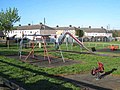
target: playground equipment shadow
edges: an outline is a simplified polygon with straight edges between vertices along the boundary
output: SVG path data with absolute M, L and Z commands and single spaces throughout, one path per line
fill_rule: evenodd
M 51 62 L 50 64 L 46 56 L 45 60 L 44 61 L 44 56 L 35 56 L 34 58 L 30 57 L 29 57 L 26 61 L 24 56 L 23 58 L 22 56 L 21 61 L 29 63 L 40 67 L 49 67 L 49 68 L 61 66 L 65 66 L 74 64 L 79 63 L 80 63 L 81 65 L 82 61 L 76 60 L 72 60 L 68 59 L 70 60 L 66 59 L 65 58 L 65 63 L 60 56 L 59 58 L 57 57 L 58 58 L 54 57 L 50 57 Z M 12 55 L 8 56 L 10 55 L 6 56 L 10 58 L 19 59 L 20 61 L 19 56 L 13 56 L 15 55 L 10 56 Z

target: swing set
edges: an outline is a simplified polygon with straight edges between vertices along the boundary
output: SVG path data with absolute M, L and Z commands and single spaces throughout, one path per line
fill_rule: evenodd
M 46 56 L 49 63 L 50 65 L 51 61 L 50 56 L 49 56 L 47 47 L 45 46 L 47 45 L 46 38 L 51 35 L 37 35 L 33 34 L 35 35 L 25 35 L 28 36 L 33 36 L 32 45 L 31 43 L 32 47 L 31 45 L 32 49 L 27 56 L 23 56 L 22 54 L 21 55 L 22 49 L 23 40 L 24 34 L 20 43 L 19 56 L 20 60 L 22 57 L 24 57 L 26 58 L 22 61 L 27 62 L 29 62 L 28 59 L 30 57 L 34 58 L 32 59 L 38 59 L 36 58 L 35 58 L 34 51 L 34 50 L 38 43 L 35 44 L 34 42 L 35 36 L 41 36 L 42 42 L 40 39 L 40 41 L 38 41 L 43 43 L 44 55 L 44 60 L 46 60 Z M 63 60 L 63 62 L 65 62 L 61 49 L 60 52 Z M 37 61 L 38 61 L 39 60 L 37 60 Z

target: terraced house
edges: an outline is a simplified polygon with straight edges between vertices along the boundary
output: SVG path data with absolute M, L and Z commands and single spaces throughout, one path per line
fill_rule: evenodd
M 109 41 L 111 41 L 112 36 L 113 37 L 111 32 L 110 32 L 104 28 L 103 27 L 99 28 L 91 28 L 91 26 L 87 27 L 89 28 L 81 28 L 79 29 L 84 31 L 84 36 L 83 37 L 84 41 L 94 41 L 92 42 L 97 41 L 97 42 L 100 41 L 106 41 L 104 42 Z
M 65 32 L 69 32 L 75 36 L 75 33 L 76 27 L 72 27 L 71 25 L 68 27 L 59 27 L 58 25 L 55 27 L 50 27 L 46 25 L 43 25 L 42 23 L 38 25 L 32 25 L 28 24 L 30 25 L 21 26 L 17 26 L 17 29 L 15 30 L 10 31 L 9 36 L 11 37 L 15 35 L 16 35 L 16 38 L 22 38 L 22 34 L 24 33 L 25 37 L 31 39 L 32 40 L 33 38 L 34 37 L 29 35 L 35 35 L 37 36 L 35 36 L 35 39 L 41 38 L 42 37 L 38 36 L 37 35 L 47 35 L 51 37 L 49 38 L 55 38 L 56 35 L 58 37 Z
M 32 41 L 33 37 L 33 36 L 26 36 L 28 35 L 49 35 L 49 37 L 53 39 L 54 37 L 55 39 L 55 36 L 59 37 L 61 35 L 66 32 L 70 32 L 73 36 L 78 37 L 76 34 L 76 32 L 82 30 L 84 33 L 83 40 L 86 41 L 110 41 L 110 40 L 112 37 L 112 33 L 107 30 L 104 28 L 103 27 L 99 28 L 91 28 L 91 26 L 90 26 L 87 28 L 80 28 L 80 27 L 78 28 L 74 27 L 71 25 L 70 25 L 67 27 L 59 27 L 58 25 L 55 27 L 50 27 L 46 25 L 44 25 L 41 23 L 37 25 L 30 25 L 30 24 L 23 26 L 19 25 L 16 30 L 12 30 L 9 34 L 10 38 L 11 37 L 15 35 L 16 35 L 16 38 L 22 38 L 22 36 L 23 32 L 25 36 L 26 35 L 25 37 L 31 39 Z M 35 36 L 35 39 L 42 38 L 39 36 Z
M 44 25 L 41 23 L 42 24 L 34 25 L 30 25 L 30 24 L 23 26 L 20 25 L 19 27 L 18 25 L 16 30 L 12 30 L 9 34 L 10 38 L 11 37 L 15 35 L 16 35 L 16 38 L 22 38 L 23 33 L 27 39 L 28 38 L 32 40 L 33 38 L 33 36 L 28 36 L 31 35 L 36 35 L 34 34 L 39 35 L 55 35 L 56 33 L 55 29 L 48 26 Z M 35 40 L 37 38 L 40 38 L 40 36 L 35 36 Z

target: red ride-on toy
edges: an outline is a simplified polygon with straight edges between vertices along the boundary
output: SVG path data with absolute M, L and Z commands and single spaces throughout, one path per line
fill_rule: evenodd
M 98 62 L 98 67 L 97 68 L 93 68 L 91 71 L 91 73 L 94 77 L 96 74 L 96 76 L 98 80 L 100 76 L 101 75 L 99 74 L 104 72 L 104 66 L 102 62 Z

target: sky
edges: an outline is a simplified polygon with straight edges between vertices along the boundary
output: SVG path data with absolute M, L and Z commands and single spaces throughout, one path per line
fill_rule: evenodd
M 2 9 L 5 11 L 8 7 L 14 8 L 14 7 L 18 9 L 18 13 L 20 17 L 21 16 L 20 22 L 18 22 L 14 25 L 19 25 L 19 24 L 23 25 L 34 24 L 39 24 L 40 22 L 44 23 L 44 17 L 45 19 L 45 24 L 49 26 L 54 27 L 57 25 L 62 26 L 68 26 L 70 25 L 78 27 L 78 26 L 82 27 L 86 27 L 90 26 L 94 28 L 98 27 L 98 28 L 102 26 L 107 29 L 120 29 L 120 0 L 0 0 L 0 9 Z

